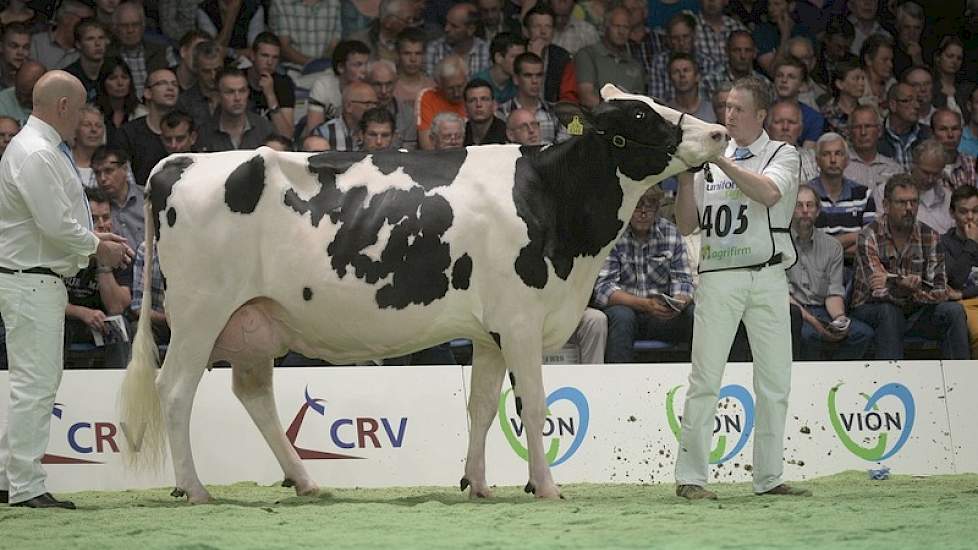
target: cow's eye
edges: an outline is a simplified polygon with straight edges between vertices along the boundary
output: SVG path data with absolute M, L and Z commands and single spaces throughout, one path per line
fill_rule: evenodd
M 646 117 L 646 113 L 642 111 L 636 111 L 635 116 L 636 120 L 642 120 Z

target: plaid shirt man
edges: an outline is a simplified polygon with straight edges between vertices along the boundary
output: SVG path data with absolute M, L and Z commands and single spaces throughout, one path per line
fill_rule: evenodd
M 312 58 L 320 58 L 326 55 L 326 50 L 331 44 L 340 39 L 341 33 L 340 10 L 340 0 L 319 0 L 312 4 L 307 4 L 302 0 L 271 0 L 269 19 L 271 30 L 280 37 L 289 39 L 291 46 L 303 54 Z
M 468 75 L 473 75 L 484 70 L 489 68 L 491 65 L 489 46 L 486 41 L 474 36 L 472 45 L 465 57 L 468 70 Z M 454 48 L 447 43 L 444 36 L 428 44 L 426 51 L 426 69 L 428 75 L 434 75 L 436 64 L 446 57 L 455 54 Z
M 143 272 L 145 260 L 146 246 L 144 241 L 138 247 L 133 263 L 132 299 L 129 307 L 132 312 L 139 312 L 142 303 L 143 295 Z M 163 312 L 164 287 L 163 278 L 160 267 L 158 258 L 158 254 L 154 251 L 151 280 L 151 287 L 152 309 L 159 312 Z
M 746 27 L 739 21 L 727 15 L 722 16 L 723 25 L 720 31 L 714 30 L 712 26 L 706 22 L 702 15 L 696 14 L 697 25 L 695 31 L 694 42 L 696 50 L 720 61 L 724 66 L 727 62 L 726 41 L 731 33 L 738 30 L 747 31 Z
M 648 297 L 656 293 L 672 296 L 682 295 L 692 296 L 694 289 L 691 269 L 684 242 L 676 226 L 664 218 L 658 217 L 647 238 L 638 240 L 629 226 L 606 260 L 595 283 L 594 303 L 600 307 L 607 306 L 611 295 L 619 290 L 641 297 Z
M 540 124 L 540 135 L 542 144 L 551 144 L 566 139 L 568 136 L 560 125 L 558 120 L 550 105 L 544 99 L 539 99 L 539 106 L 535 113 L 535 118 Z M 498 107 L 497 114 L 502 120 L 506 121 L 510 113 L 514 110 L 524 108 L 516 96 Z
M 666 101 L 673 99 L 675 95 L 675 91 L 668 73 L 668 64 L 673 51 L 660 51 L 653 56 L 646 67 L 648 80 L 649 94 L 653 97 Z M 721 71 L 723 65 L 714 59 L 698 51 L 693 51 L 699 68 L 700 80 L 699 88 L 701 96 L 708 101 L 713 99 L 708 94 L 708 89 L 705 75 Z
M 886 301 L 902 307 L 943 302 L 947 300 L 946 276 L 944 255 L 939 248 L 939 234 L 925 224 L 915 222 L 909 238 L 902 250 L 898 250 L 891 232 L 886 214 L 881 214 L 876 221 L 868 225 L 860 232 L 857 243 L 856 269 L 854 275 L 853 308 L 868 302 Z M 917 290 L 907 293 L 898 290 L 893 278 L 887 281 L 888 294 L 882 297 L 873 296 L 869 281 L 872 273 L 882 272 L 902 276 L 918 275 L 922 281 Z
M 141 45 L 133 49 L 120 49 L 119 54 L 121 58 L 128 66 L 132 74 L 132 83 L 134 87 L 137 98 L 142 98 L 145 85 L 148 74 L 144 52 L 144 47 Z
M 948 164 L 944 167 L 943 180 L 948 187 L 953 190 L 960 186 L 965 185 L 975 186 L 978 185 L 978 174 L 976 174 L 976 157 L 959 152 L 954 163 Z

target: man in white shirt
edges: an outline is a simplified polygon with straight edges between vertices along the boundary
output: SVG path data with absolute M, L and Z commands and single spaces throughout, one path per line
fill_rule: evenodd
M 48 442 L 50 418 L 63 366 L 63 335 L 67 293 L 61 277 L 73 275 L 87 266 L 93 254 L 101 268 L 113 268 L 130 263 L 133 253 L 122 237 L 107 233 L 94 233 L 92 220 L 79 175 L 74 166 L 66 140 L 74 137 L 85 100 L 85 89 L 79 80 L 65 71 L 54 70 L 40 77 L 33 91 L 33 112 L 24 128 L 11 140 L 0 164 L 0 313 L 5 321 L 11 397 L 6 430 L 0 440 L 0 501 L 32 508 L 75 508 L 71 502 L 57 500 L 45 490 L 45 473 L 40 464 Z
M 799 155 L 792 144 L 770 140 L 762 127 L 772 100 L 768 84 L 757 77 L 747 77 L 736 80 L 726 103 L 726 126 L 732 139 L 726 151 L 694 178 L 689 172 L 680 175 L 676 209 L 677 227 L 686 236 L 699 229 L 702 235 L 692 348 L 692 368 L 683 412 L 682 429 L 676 467 L 677 496 L 689 499 L 716 499 L 716 494 L 706 489 L 714 419 L 725 364 L 740 321 L 745 324 L 754 358 L 754 386 L 757 406 L 753 467 L 753 489 L 756 494 L 802 496 L 812 493 L 783 483 L 783 443 L 792 365 L 791 328 L 787 271 L 797 260 L 789 229 L 798 189 Z

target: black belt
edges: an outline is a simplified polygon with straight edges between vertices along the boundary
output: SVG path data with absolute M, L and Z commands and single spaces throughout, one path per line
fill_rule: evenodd
M 758 271 L 764 268 L 782 263 L 783 259 L 783 253 L 776 253 L 765 263 L 749 267 L 748 269 L 755 271 Z
M 55 277 L 59 279 L 63 277 L 47 267 L 37 267 L 20 270 L 16 270 L 0 267 L 0 273 L 9 274 L 16 274 L 20 273 L 46 275 Z

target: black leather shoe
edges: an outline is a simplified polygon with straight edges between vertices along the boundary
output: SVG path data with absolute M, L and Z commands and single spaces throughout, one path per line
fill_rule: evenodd
M 9 506 L 14 507 L 45 508 L 55 508 L 74 509 L 76 508 L 73 502 L 69 501 L 60 501 L 56 499 L 49 493 L 45 493 L 43 494 L 28 500 L 12 504 Z
M 4 504 L 8 503 L 9 499 L 9 492 L 4 490 L 0 490 L 0 504 Z

